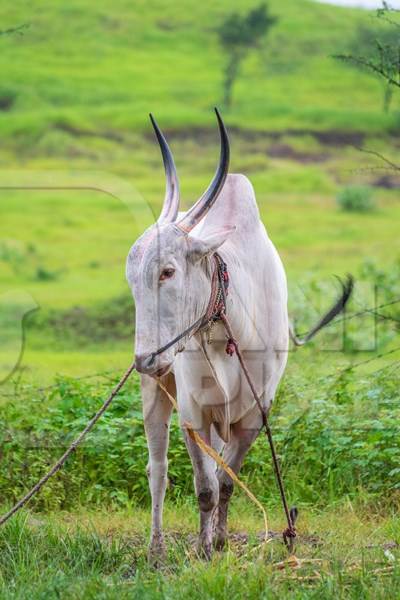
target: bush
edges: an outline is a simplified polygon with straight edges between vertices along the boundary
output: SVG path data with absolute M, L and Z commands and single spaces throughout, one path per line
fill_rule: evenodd
M 57 279 L 58 277 L 58 273 L 54 271 L 52 271 L 43 267 L 39 266 L 36 271 L 36 275 L 35 276 L 36 280 L 41 281 L 52 281 Z
M 367 212 L 372 210 L 375 206 L 370 187 L 356 186 L 349 186 L 339 192 L 336 199 L 338 205 L 342 210 L 352 212 Z
M 306 408 L 298 406 L 297 398 L 287 389 L 278 400 L 271 415 L 271 423 L 289 497 L 301 502 L 324 502 L 358 494 L 361 489 L 380 498 L 396 495 L 400 489 L 400 453 L 398 383 L 395 371 L 384 369 L 361 380 L 358 372 L 348 371 L 338 378 L 326 377 L 316 381 L 314 399 Z M 117 398 L 86 440 L 57 476 L 53 477 L 33 500 L 31 505 L 41 510 L 70 509 L 78 506 L 114 505 L 125 506 L 134 503 L 149 503 L 149 494 L 146 474 L 147 446 L 144 433 L 138 379 L 136 378 Z M 2 502 L 13 503 L 42 476 L 82 429 L 103 401 L 113 382 L 97 383 L 61 378 L 54 387 L 46 391 L 26 389 L 19 398 L 0 406 L 0 494 Z M 264 435 L 260 435 L 245 460 L 242 475 L 254 493 L 265 503 L 278 498 L 268 446 Z M 172 421 L 169 457 L 169 497 L 176 500 L 193 492 L 193 472 L 176 417 Z M 302 393 L 301 384 L 296 386 L 297 393 Z

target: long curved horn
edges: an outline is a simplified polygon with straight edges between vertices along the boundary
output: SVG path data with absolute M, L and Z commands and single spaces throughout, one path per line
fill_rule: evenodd
M 206 214 L 214 204 L 223 186 L 228 173 L 230 152 L 228 135 L 222 119 L 216 107 L 215 110 L 218 122 L 221 143 L 221 147 L 219 165 L 212 181 L 207 189 L 197 202 L 190 208 L 184 216 L 176 225 L 183 231 L 187 233 L 191 231 L 195 226 Z
M 166 177 L 166 189 L 163 207 L 160 215 L 158 219 L 158 223 L 175 221 L 177 217 L 179 209 L 179 201 L 180 197 L 179 188 L 179 182 L 172 154 L 167 142 L 156 122 L 152 114 L 150 113 L 150 119 L 156 134 L 157 139 L 159 143 L 163 160 Z

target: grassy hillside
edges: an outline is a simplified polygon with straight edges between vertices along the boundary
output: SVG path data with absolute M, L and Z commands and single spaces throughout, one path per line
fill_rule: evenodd
M 118 0 L 111 5 L 106 1 L 74 0 L 65 5 L 45 0 L 37 7 L 18 0 L 3 8 L 2 25 L 31 24 L 24 36 L 10 36 L 1 40 L 0 66 L 3 90 L 14 96 L 13 110 L 2 116 L 1 131 L 7 137 L 28 135 L 33 143 L 46 131 L 68 127 L 90 128 L 109 132 L 144 129 L 147 111 L 154 110 L 170 126 L 209 125 L 209 108 L 219 102 L 223 58 L 217 44 L 215 28 L 233 7 L 225 0 L 216 4 L 188 1 L 171 4 L 163 1 L 149 3 Z M 394 117 L 383 118 L 376 109 L 380 101 L 380 85 L 366 76 L 354 77 L 354 73 L 331 59 L 330 55 L 347 49 L 352 44 L 358 24 L 372 21 L 368 13 L 317 4 L 307 0 L 288 0 L 284 3 L 274 0 L 269 3 L 273 12 L 280 20 L 261 53 L 253 53 L 244 65 L 243 76 L 235 92 L 236 103 L 229 120 L 236 125 L 262 129 L 289 127 L 342 128 L 377 130 L 395 123 Z M 247 0 L 235 3 L 236 10 L 244 10 L 253 5 Z
M 161 161 L 146 114 L 154 110 L 173 147 L 182 183 L 182 204 L 187 206 L 204 190 L 214 170 L 218 154 L 218 141 L 212 107 L 220 101 L 223 60 L 214 29 L 232 9 L 228 1 L 213 5 L 194 3 L 146 3 L 71 1 L 66 5 L 45 1 L 36 6 L 17 1 L 4 7 L 1 28 L 28 23 L 23 35 L 0 36 L 0 207 L 0 295 L 18 289 L 30 294 L 41 310 L 28 319 L 40 324 L 28 331 L 25 363 L 38 378 L 60 369 L 69 374 L 87 372 L 130 356 L 133 314 L 124 277 L 124 260 L 131 244 L 159 210 L 164 184 Z M 357 273 L 370 257 L 387 268 L 399 253 L 398 224 L 400 210 L 393 176 L 370 169 L 375 160 L 355 148 L 361 146 L 397 156 L 398 97 L 389 115 L 381 112 L 382 83 L 330 58 L 353 45 L 360 24 L 375 26 L 370 13 L 290 0 L 283 4 L 274 0 L 270 5 L 279 22 L 260 51 L 251 53 L 244 63 L 242 76 L 235 88 L 233 107 L 224 114 L 230 130 L 232 149 L 232 171 L 246 173 L 254 185 L 263 219 L 284 260 L 292 290 L 312 277 L 328 283 L 331 274 Z M 338 211 L 334 195 L 350 183 L 373 184 L 377 210 L 362 216 Z M 103 191 L 63 190 L 10 191 L 9 186 L 30 185 L 33 176 L 39 185 L 62 186 L 83 183 Z M 249 2 L 238 2 L 237 10 L 249 9 Z M 85 344 L 79 335 L 89 322 Z M 291 294 L 291 310 L 295 309 L 296 295 Z

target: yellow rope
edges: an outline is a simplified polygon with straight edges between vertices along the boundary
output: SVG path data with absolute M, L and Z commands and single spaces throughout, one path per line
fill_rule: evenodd
M 268 523 L 266 510 L 261 503 L 248 488 L 238 477 L 234 471 L 229 467 L 218 453 L 202 439 L 200 435 L 195 431 L 190 423 L 185 422 L 183 425 L 191 439 L 198 445 L 200 449 L 211 457 L 232 479 L 237 485 L 241 487 L 250 499 L 259 509 L 263 514 L 265 534 L 264 535 L 264 543 L 268 542 Z M 171 395 L 161 381 L 157 378 L 158 385 L 164 392 L 177 412 L 178 413 L 178 407 L 176 399 Z

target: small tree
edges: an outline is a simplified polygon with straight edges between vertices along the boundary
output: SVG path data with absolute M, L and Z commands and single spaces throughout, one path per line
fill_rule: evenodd
M 242 16 L 237 13 L 230 14 L 221 24 L 217 29 L 220 44 L 227 57 L 224 70 L 223 93 L 223 103 L 226 108 L 230 108 L 232 101 L 233 86 L 239 75 L 242 62 L 251 49 L 259 48 L 262 37 L 266 35 L 270 29 L 276 22 L 277 18 L 271 15 L 266 4 L 262 3 L 257 7 L 252 9 L 246 14 Z
M 400 19 L 396 18 L 400 15 L 400 11 L 392 8 L 385 2 L 383 2 L 383 8 L 377 10 L 377 18 L 382 20 L 389 24 L 390 28 L 386 32 L 376 33 L 376 37 L 371 44 L 371 36 L 362 30 L 359 39 L 359 48 L 357 54 L 339 54 L 334 57 L 363 69 L 382 79 L 385 85 L 384 92 L 384 101 L 383 106 L 385 111 L 388 111 L 394 90 L 400 87 Z
M 334 57 L 366 70 L 372 74 L 381 78 L 384 82 L 386 87 L 385 91 L 384 106 L 388 109 L 392 96 L 394 90 L 400 90 L 400 11 L 390 7 L 387 2 L 382 2 L 382 8 L 377 10 L 377 18 L 382 20 L 389 24 L 392 29 L 393 36 L 390 40 L 386 39 L 386 41 L 375 40 L 375 52 L 371 55 L 362 54 L 358 55 L 348 54 L 335 55 Z M 362 151 L 374 156 L 384 163 L 387 170 L 400 171 L 400 165 L 390 160 L 385 156 L 373 150 L 362 149 Z

